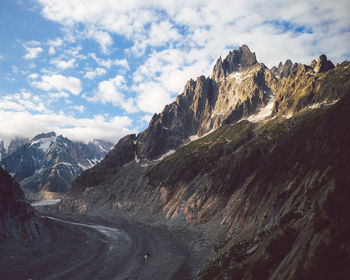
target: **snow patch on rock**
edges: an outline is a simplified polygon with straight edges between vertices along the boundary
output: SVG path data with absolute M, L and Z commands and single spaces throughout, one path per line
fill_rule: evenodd
M 47 200 L 39 201 L 32 203 L 31 202 L 31 206 L 35 207 L 38 206 L 43 206 L 54 205 L 59 203 L 61 199 L 55 199 L 51 200 Z

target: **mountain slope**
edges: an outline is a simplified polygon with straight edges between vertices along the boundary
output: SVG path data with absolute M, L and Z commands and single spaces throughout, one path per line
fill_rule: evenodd
M 323 56 L 314 67 L 299 64 L 282 78 L 277 78 L 262 64 L 256 63 L 255 54 L 250 54 L 247 64 L 241 62 L 228 68 L 220 58 L 214 68 L 212 79 L 202 77 L 188 82 L 183 93 L 159 115 L 155 115 L 146 130 L 138 135 L 124 136 L 103 161 L 79 176 L 60 203 L 60 210 L 99 213 L 99 208 L 104 213 L 133 216 L 141 221 L 154 221 L 194 228 L 199 231 L 206 231 L 209 237 L 216 240 L 216 259 L 200 272 L 199 279 L 309 279 L 321 275 L 334 275 L 337 280 L 345 275 L 350 254 L 348 224 L 342 224 L 348 219 L 349 181 L 347 162 L 350 155 L 349 144 L 350 106 L 349 62 L 345 62 L 333 69 Z M 237 61 L 247 49 L 242 46 L 241 51 L 231 52 L 225 61 Z M 328 253 L 334 258 L 328 267 L 322 266 Z M 227 69 L 236 69 L 240 63 L 245 66 L 229 74 Z M 236 55 L 237 59 L 229 58 Z
M 1 165 L 19 181 L 21 186 L 26 192 L 27 195 L 40 192 L 44 197 L 62 193 L 68 190 L 73 180 L 86 169 L 92 166 L 102 159 L 111 148 L 113 144 L 99 140 L 86 144 L 72 141 L 62 136 L 58 136 L 53 132 L 49 133 L 37 135 L 26 144 L 22 146 L 1 161 Z
M 350 91 L 347 96 L 332 107 L 317 109 L 303 113 L 288 120 L 276 119 L 261 127 L 253 139 L 231 153 L 232 158 L 220 157 L 221 164 L 208 175 L 211 188 L 211 192 L 206 191 L 206 197 L 200 196 L 200 191 L 196 190 L 193 201 L 207 201 L 211 193 L 223 204 L 215 204 L 223 223 L 229 225 L 231 234 L 217 247 L 220 257 L 205 268 L 197 279 L 345 279 L 349 272 L 348 264 L 350 260 L 350 228 L 349 221 L 350 178 L 347 164 L 350 153 L 348 144 L 350 140 Z M 205 207 L 188 203 L 191 216 L 201 218 L 200 213 Z M 218 182 L 217 172 L 232 175 Z M 207 211 L 214 210 L 207 207 Z
M 0 166 L 0 241 L 1 247 L 7 240 L 20 240 L 24 242 L 32 242 L 33 240 L 41 238 L 47 230 L 41 222 L 36 216 L 33 209 L 24 199 L 24 195 L 18 183 L 4 170 Z

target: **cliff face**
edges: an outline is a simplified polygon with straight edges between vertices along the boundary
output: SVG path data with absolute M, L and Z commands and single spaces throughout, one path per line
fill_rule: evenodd
M 306 112 L 286 120 L 278 118 L 262 126 L 251 140 L 229 152 L 231 158 L 220 157 L 221 164 L 207 174 L 211 195 L 200 196 L 198 190 L 194 193 L 192 201 L 197 202 L 185 205 L 190 208 L 191 216 L 198 217 L 198 213 L 206 208 L 202 219 L 215 212 L 230 229 L 231 234 L 217 246 L 220 257 L 207 266 L 199 275 L 198 279 L 345 279 L 349 273 L 350 247 L 350 224 L 346 222 L 349 218 L 350 177 L 346 163 L 350 154 L 348 143 L 350 136 L 348 132 L 350 126 L 349 119 L 350 92 L 333 107 L 321 108 Z M 218 207 L 197 203 L 211 200 L 221 202 Z M 230 174 L 225 177 L 218 174 Z M 226 146 L 234 147 L 227 142 Z
M 136 143 L 136 155 L 139 160 L 153 160 L 158 158 L 169 151 L 177 148 L 190 140 L 191 137 L 201 136 L 219 127 L 225 123 L 231 123 L 255 113 L 260 108 L 265 106 L 274 94 L 277 80 L 267 68 L 262 64 L 257 63 L 254 53 L 251 53 L 248 47 L 244 45 L 236 51 L 230 52 L 224 60 L 219 59 L 213 69 L 212 78 L 199 77 L 195 80 L 191 80 L 186 83 L 183 93 L 176 98 L 176 101 L 166 106 L 162 112 L 153 116 L 148 128 L 137 136 Z
M 74 183 L 70 192 L 63 197 L 59 207 L 65 211 L 89 212 L 103 207 L 104 211 L 117 211 L 143 219 L 142 213 L 149 213 L 152 220 L 185 225 L 193 225 L 208 232 L 222 230 L 228 237 L 218 241 L 216 247 L 217 258 L 200 272 L 199 279 L 314 279 L 320 275 L 326 275 L 333 279 L 343 279 L 347 272 L 347 263 L 350 257 L 349 226 L 344 224 L 350 210 L 348 205 L 350 180 L 347 163 L 349 157 L 350 101 L 349 66 L 348 62 L 327 71 L 314 71 L 311 66 L 299 65 L 285 77 L 277 79 L 265 66 L 254 61 L 255 55 L 250 55 L 247 63 L 239 63 L 242 71 L 228 73 L 236 67 L 223 67 L 221 61 L 214 67 L 212 79 L 202 77 L 188 82 L 183 93 L 159 115 L 155 115 L 146 130 L 138 135 L 125 136 L 99 165 L 83 173 Z M 233 51 L 226 61 L 238 61 L 229 58 L 238 54 Z M 327 258 L 328 253 L 333 258 L 331 263 Z M 173 154 L 165 153 L 174 148 Z
M 273 110 L 273 114 L 277 116 L 291 116 L 310 107 L 313 108 L 334 102 L 340 99 L 348 89 L 350 85 L 350 73 L 349 62 L 344 62 L 336 68 L 325 68 L 322 64 L 325 59 L 321 56 L 317 65 L 309 66 L 300 64 L 286 77 L 278 81 L 276 96 L 276 99 Z M 328 69 L 329 71 L 320 70 L 318 69 Z
M 4 170 L 0 166 L 0 244 L 8 240 L 20 240 L 26 242 L 31 242 L 41 237 L 47 230 L 36 216 L 32 207 L 25 202 L 23 192 L 17 182 Z

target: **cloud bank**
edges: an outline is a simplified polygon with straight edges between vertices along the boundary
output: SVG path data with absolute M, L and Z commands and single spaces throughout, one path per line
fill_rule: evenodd
M 32 64 L 26 69 L 12 65 L 13 74 L 25 75 L 29 88 L 21 88 L 11 97 L 7 95 L 0 99 L 1 117 L 8 118 L 14 127 L 30 133 L 21 123 L 21 117 L 32 122 L 27 126 L 38 132 L 46 131 L 48 127 L 79 138 L 100 137 L 115 139 L 130 131 L 136 131 L 154 112 L 159 112 L 181 92 L 187 80 L 202 75 L 209 76 L 216 59 L 243 44 L 247 44 L 256 53 L 258 61 L 270 67 L 288 59 L 307 64 L 313 59 L 324 53 L 335 63 L 350 59 L 350 29 L 350 2 L 346 0 L 323 1 L 309 0 L 262 1 L 254 0 L 215 0 L 168 0 L 135 0 L 121 1 L 99 0 L 36 0 L 41 17 L 59 26 L 60 33 L 38 41 L 34 40 L 22 43 L 24 61 Z M 5 138 L 17 133 L 9 128 L 1 131 L 0 137 Z M 103 107 L 108 108 L 109 119 L 102 112 Z M 38 66 L 38 61 L 47 61 L 46 65 Z M 31 98 L 25 99 L 24 92 L 29 93 Z M 78 119 L 71 110 L 82 115 Z M 3 64 L 7 55 L 1 54 Z M 39 120 L 44 122 L 42 127 Z

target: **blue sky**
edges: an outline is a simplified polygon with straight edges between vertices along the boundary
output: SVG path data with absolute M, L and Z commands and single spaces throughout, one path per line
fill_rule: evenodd
M 256 53 L 258 60 L 270 67 L 290 58 L 294 61 L 308 64 L 313 59 L 324 53 L 335 63 L 349 59 L 350 32 L 349 1 L 254 1 L 203 1 L 171 1 L 160 1 L 133 0 L 123 1 L 101 0 L 1 0 L 0 5 L 0 138 L 7 141 L 14 137 L 32 137 L 36 134 L 53 130 L 73 139 L 87 141 L 97 138 L 106 139 L 115 142 L 125 134 L 139 132 L 146 128 L 151 117 L 182 92 L 185 82 L 200 75 L 210 75 L 213 64 L 220 55 L 225 56 L 227 52 L 245 43 Z

